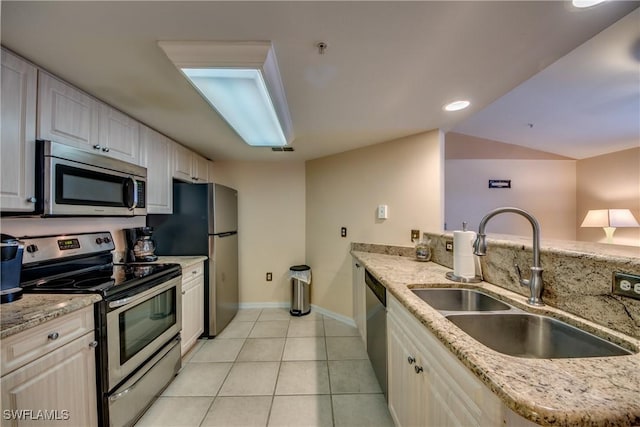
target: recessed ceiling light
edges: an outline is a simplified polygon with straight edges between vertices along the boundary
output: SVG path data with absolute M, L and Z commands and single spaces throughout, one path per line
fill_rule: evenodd
M 607 0 L 573 0 L 572 3 L 574 7 L 581 8 L 586 8 L 594 6 L 603 2 Z
M 443 108 L 446 111 L 458 111 L 467 108 L 470 104 L 470 102 L 466 100 L 457 100 L 445 105 Z

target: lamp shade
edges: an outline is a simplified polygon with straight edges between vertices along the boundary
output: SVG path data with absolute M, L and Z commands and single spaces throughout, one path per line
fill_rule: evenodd
M 639 227 L 640 225 L 635 218 L 629 209 L 600 209 L 596 210 L 589 210 L 580 227 Z

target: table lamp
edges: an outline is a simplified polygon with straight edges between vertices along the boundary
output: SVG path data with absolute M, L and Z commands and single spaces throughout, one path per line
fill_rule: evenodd
M 639 227 L 640 225 L 635 218 L 629 209 L 600 209 L 596 210 L 589 210 L 580 227 L 603 227 L 606 237 L 606 242 L 611 244 L 615 229 L 618 227 Z

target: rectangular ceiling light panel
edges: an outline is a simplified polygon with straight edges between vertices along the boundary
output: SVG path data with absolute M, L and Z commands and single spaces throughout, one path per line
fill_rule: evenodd
M 266 146 L 277 147 L 286 146 L 293 139 L 291 121 L 271 42 L 159 42 L 160 46 L 176 66 L 205 99 L 229 124 L 247 144 L 254 146 Z

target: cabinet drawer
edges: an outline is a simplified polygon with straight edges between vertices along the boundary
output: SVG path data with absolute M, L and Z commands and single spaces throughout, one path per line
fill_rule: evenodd
M 52 320 L 25 331 L 9 337 L 3 340 L 1 352 L 1 374 L 4 375 L 62 346 L 94 329 L 94 312 L 93 305 Z
M 182 279 L 183 283 L 193 278 L 203 275 L 204 271 L 204 263 L 200 262 L 200 263 L 182 269 Z

